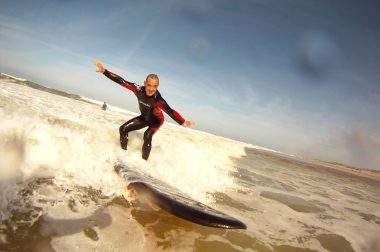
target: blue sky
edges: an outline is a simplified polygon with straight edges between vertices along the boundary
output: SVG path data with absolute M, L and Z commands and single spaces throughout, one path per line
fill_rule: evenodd
M 198 129 L 242 141 L 271 148 L 292 154 L 351 164 L 357 166 L 380 169 L 380 66 L 380 4 L 376 1 L 301 1 L 243 0 L 235 1 L 219 0 L 171 1 L 167 0 L 117 1 L 79 1 L 73 0 L 33 1 L 2 1 L 0 12 L 0 71 L 32 80 L 45 85 L 99 100 L 137 112 L 137 103 L 133 95 L 95 72 L 94 60 L 98 59 L 110 70 L 133 82 L 142 83 L 147 74 L 156 72 L 160 77 L 160 91 L 169 104 L 186 118 L 196 120 Z

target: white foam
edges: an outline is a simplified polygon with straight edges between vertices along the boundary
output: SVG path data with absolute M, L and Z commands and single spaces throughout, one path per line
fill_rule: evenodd
M 251 144 L 247 144 L 247 147 L 256 149 L 263 150 L 276 153 L 283 154 L 282 152 L 278 151 L 268 148 L 255 145 Z M 286 154 L 286 155 L 290 155 L 288 154 Z M 290 156 L 292 156 L 291 154 Z
M 119 107 L 108 104 L 107 105 L 108 110 L 110 110 L 116 112 L 124 113 L 132 116 L 136 116 L 139 114 L 131 111 L 129 111 Z M 81 96 L 81 99 L 87 101 L 88 101 L 95 104 L 102 105 L 103 105 L 104 102 L 96 100 Z
M 8 74 L 2 73 L 0 73 L 0 75 L 2 75 L 16 80 L 24 82 L 28 80 L 27 79 L 19 78 Z
M 81 99 L 86 101 L 90 101 L 89 102 L 101 105 L 103 104 L 103 102 L 89 98 L 82 96 L 81 95 Z

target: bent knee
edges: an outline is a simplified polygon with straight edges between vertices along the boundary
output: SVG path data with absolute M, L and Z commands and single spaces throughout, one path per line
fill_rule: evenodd
M 119 133 L 122 134 L 123 134 L 125 129 L 125 125 L 121 125 L 119 128 Z

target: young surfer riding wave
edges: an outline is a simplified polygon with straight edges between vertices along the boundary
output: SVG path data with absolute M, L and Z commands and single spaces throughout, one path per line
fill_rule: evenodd
M 171 118 L 179 124 L 185 127 L 191 126 L 196 123 L 193 121 L 186 121 L 179 113 L 172 109 L 162 97 L 158 90 L 159 82 L 159 77 L 155 74 L 149 74 L 144 82 L 144 86 L 140 87 L 134 83 L 125 80 L 121 77 L 105 69 L 100 61 L 96 61 L 95 63 L 97 67 L 97 72 L 102 73 L 110 79 L 133 92 L 137 97 L 141 114 L 121 125 L 119 129 L 120 135 L 120 144 L 122 149 L 127 150 L 128 138 L 128 133 L 131 131 L 137 130 L 148 127 L 144 134 L 144 141 L 142 149 L 142 158 L 146 160 L 148 159 L 151 149 L 151 144 L 153 135 L 164 122 L 164 118 L 162 110 L 166 112 Z

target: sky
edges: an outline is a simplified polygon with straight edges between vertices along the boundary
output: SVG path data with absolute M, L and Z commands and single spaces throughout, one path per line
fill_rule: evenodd
M 134 95 L 95 71 L 94 60 L 100 60 L 108 70 L 118 74 L 129 81 L 141 84 L 149 73 L 156 73 L 160 78 L 160 92 L 172 108 L 179 112 L 185 119 L 197 121 L 196 129 L 299 156 L 349 164 L 355 166 L 380 170 L 380 1 L 263 0 L 204 0 L 182 1 L 164 0 L 118 1 L 44 0 L 14 1 L 2 0 L 0 11 L 0 71 L 36 82 L 40 84 L 106 102 L 138 113 L 138 105 Z M 173 122 L 167 115 L 166 121 Z

